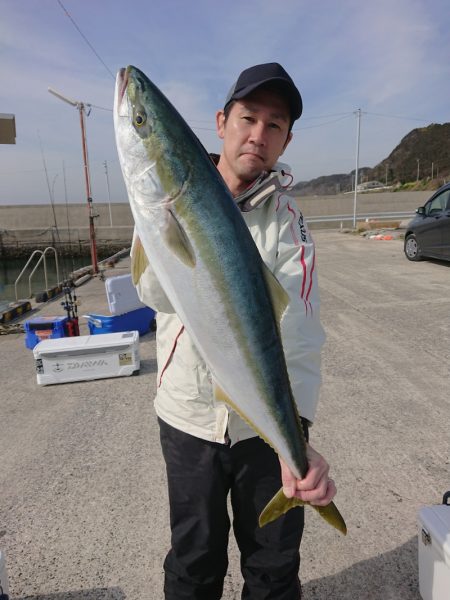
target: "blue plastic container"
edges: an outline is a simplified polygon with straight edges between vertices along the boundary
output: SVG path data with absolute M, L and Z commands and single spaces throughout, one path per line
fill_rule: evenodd
M 85 315 L 88 320 L 88 326 L 91 335 L 109 333 L 114 333 L 126 331 L 138 331 L 141 336 L 147 333 L 152 325 L 155 317 L 155 311 L 148 307 L 144 307 L 118 315 L 113 315 L 109 316 L 93 314 Z
M 61 338 L 66 336 L 66 324 L 68 320 L 68 317 L 55 317 L 37 317 L 29 319 L 24 322 L 25 334 L 25 346 L 30 349 L 32 349 L 41 341 L 45 339 Z

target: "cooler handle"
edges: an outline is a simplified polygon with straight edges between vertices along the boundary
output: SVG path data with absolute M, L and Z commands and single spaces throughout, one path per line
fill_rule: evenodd
M 98 319 L 96 319 L 90 315 L 82 315 L 82 317 L 86 319 L 96 327 L 101 328 L 102 326 L 102 321 Z

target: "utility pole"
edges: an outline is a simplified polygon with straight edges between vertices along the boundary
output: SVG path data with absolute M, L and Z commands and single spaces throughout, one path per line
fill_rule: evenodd
M 419 181 L 420 165 L 420 160 L 419 158 L 415 159 L 417 160 L 417 177 L 416 181 L 418 182 Z
M 105 173 L 107 185 L 108 197 L 109 209 L 110 223 L 110 227 L 114 226 L 113 225 L 112 219 L 111 202 L 110 189 L 108 173 L 107 163 L 106 159 L 103 164 L 104 164 L 105 169 Z
M 356 163 L 355 176 L 354 195 L 354 199 L 353 222 L 353 228 L 356 229 L 356 215 L 357 195 L 358 179 L 359 159 L 360 137 L 360 130 L 361 112 L 360 108 L 354 113 L 357 117 L 357 131 L 356 154 Z
M 431 180 L 433 180 L 434 168 L 434 162 L 432 162 L 431 165 Z
M 94 217 L 92 203 L 92 199 L 90 175 L 85 125 L 85 104 L 82 102 L 69 99 L 52 89 L 48 88 L 49 92 L 61 100 L 77 108 L 79 112 L 81 132 L 82 143 L 83 161 L 85 177 L 86 193 L 88 205 L 89 219 L 89 228 L 90 246 L 92 266 L 94 274 L 98 274 L 97 252 L 95 234 Z

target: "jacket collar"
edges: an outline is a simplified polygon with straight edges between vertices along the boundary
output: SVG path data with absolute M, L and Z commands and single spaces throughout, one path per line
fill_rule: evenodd
M 278 171 L 273 171 L 269 172 L 264 172 L 241 194 L 234 199 L 242 212 L 248 212 L 262 205 L 274 192 L 283 190 L 281 181 L 282 173 Z
M 236 203 L 242 212 L 248 212 L 262 205 L 272 194 L 283 190 L 283 180 L 289 169 L 286 164 L 280 165 L 276 164 L 276 169 L 269 172 L 264 171 L 244 192 L 235 198 Z M 210 157 L 217 166 L 220 156 L 216 154 L 210 154 Z

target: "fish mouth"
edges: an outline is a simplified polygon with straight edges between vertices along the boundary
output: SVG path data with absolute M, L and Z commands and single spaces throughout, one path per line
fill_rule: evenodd
M 120 102 L 121 103 L 128 85 L 129 78 L 128 69 L 122 67 L 119 71 L 117 76 L 118 80 L 118 102 L 120 106 Z

